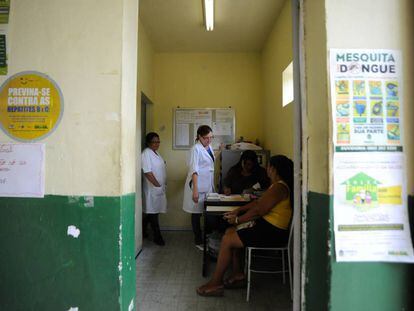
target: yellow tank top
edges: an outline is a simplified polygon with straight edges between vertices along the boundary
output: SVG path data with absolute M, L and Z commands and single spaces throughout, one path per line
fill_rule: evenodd
M 262 217 L 266 220 L 266 221 L 279 228 L 287 230 L 288 229 L 292 214 L 291 202 L 290 201 L 290 195 L 288 198 L 282 201 L 277 204 L 271 209 L 269 213 Z M 290 191 L 290 190 L 286 183 L 282 181 L 278 181 L 278 183 L 280 183 L 287 187 L 288 191 Z

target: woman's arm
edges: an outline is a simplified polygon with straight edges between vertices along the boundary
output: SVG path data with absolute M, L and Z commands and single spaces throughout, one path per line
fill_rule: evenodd
M 192 183 L 192 198 L 194 203 L 198 203 L 199 198 L 198 187 L 198 174 L 193 172 L 191 181 Z
M 243 215 L 239 216 L 233 217 L 228 218 L 229 222 L 236 224 L 249 221 L 258 217 L 264 216 L 269 213 L 272 208 L 280 202 L 288 198 L 289 194 L 288 190 L 286 186 L 280 183 L 276 183 L 269 188 L 258 201 L 254 205 L 255 201 L 243 207 L 248 210 Z M 242 211 L 242 209 L 238 209 L 238 212 Z
M 197 147 L 197 145 L 194 145 L 190 151 L 189 157 L 188 160 L 189 174 L 191 174 L 190 188 L 192 188 L 192 199 L 194 203 L 198 203 L 199 196 L 198 191 L 198 173 L 199 169 L 198 164 L 200 159 L 199 154 Z
M 144 173 L 145 176 L 151 184 L 152 184 L 156 187 L 161 187 L 161 185 L 157 180 L 152 172 L 151 172 Z
M 230 222 L 231 223 L 235 223 L 230 221 L 233 220 L 242 212 L 244 212 L 251 209 L 254 209 L 257 204 L 257 201 L 255 200 L 243 206 L 241 206 L 237 208 L 232 211 L 228 212 L 224 214 L 224 218 Z

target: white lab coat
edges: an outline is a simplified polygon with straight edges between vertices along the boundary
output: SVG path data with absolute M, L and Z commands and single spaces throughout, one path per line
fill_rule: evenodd
M 183 210 L 189 213 L 202 213 L 204 201 L 207 194 L 214 191 L 214 161 L 203 145 L 198 141 L 191 149 L 187 158 L 188 172 L 184 188 Z M 193 202 L 192 197 L 192 177 L 193 173 L 198 173 L 198 185 L 199 199 L 198 204 Z M 214 155 L 212 148 L 209 146 L 210 152 Z
M 142 152 L 141 159 L 142 169 L 144 173 L 152 172 L 155 177 L 161 186 L 162 187 L 155 187 L 144 175 L 143 182 L 143 212 L 149 214 L 166 213 L 167 208 L 166 189 L 166 167 L 165 162 L 160 155 L 149 148 L 147 148 Z

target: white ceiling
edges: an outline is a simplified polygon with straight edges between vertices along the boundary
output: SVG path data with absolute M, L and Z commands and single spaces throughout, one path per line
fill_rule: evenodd
M 215 18 L 214 29 L 211 33 L 206 31 L 203 24 L 203 13 L 202 0 L 139 0 L 140 19 L 154 47 L 157 52 L 247 52 L 260 51 L 272 29 L 285 0 L 215 0 Z

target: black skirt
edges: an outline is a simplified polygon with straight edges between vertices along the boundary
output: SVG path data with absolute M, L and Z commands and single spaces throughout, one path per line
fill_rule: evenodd
M 286 246 L 288 239 L 288 230 L 281 229 L 271 224 L 264 219 L 260 218 L 255 221 L 255 224 L 251 227 L 238 230 L 237 233 L 245 248 L 246 247 L 277 247 Z

